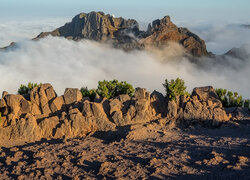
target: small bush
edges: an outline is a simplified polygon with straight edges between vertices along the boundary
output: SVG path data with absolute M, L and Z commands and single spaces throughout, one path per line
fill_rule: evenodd
M 135 91 L 132 85 L 127 83 L 126 81 L 118 82 L 118 80 L 109 81 L 105 80 L 103 81 L 99 81 L 98 83 L 98 87 L 96 91 L 100 96 L 105 97 L 109 99 L 120 95 L 123 94 L 127 94 L 132 97 L 134 95 L 134 91 Z
M 244 101 L 241 95 L 240 95 L 236 92 L 229 91 L 225 89 L 219 88 L 220 89 L 216 89 L 216 92 L 224 107 L 242 107 L 243 105 L 246 106 L 248 105 L 249 107 L 249 102 L 247 99 L 244 103 Z
M 22 95 L 29 94 L 30 94 L 31 90 L 35 87 L 39 86 L 41 83 L 40 84 L 34 83 L 29 82 L 27 86 L 22 84 L 20 86 L 18 90 L 18 94 Z
M 244 101 L 244 107 L 245 107 L 249 109 L 250 109 L 250 100 L 248 99 Z
M 187 91 L 186 90 L 187 86 L 186 88 L 185 83 L 182 79 L 178 78 L 175 80 L 168 81 L 166 78 L 164 85 L 163 83 L 163 85 L 166 91 L 166 95 L 169 99 L 170 101 L 175 100 L 176 100 L 177 95 L 178 96 L 185 95 L 189 95 Z
M 82 87 L 80 90 L 84 98 L 85 97 L 89 97 L 92 102 L 95 98 L 96 96 L 96 90 L 94 89 L 90 89 L 89 91 L 87 87 Z

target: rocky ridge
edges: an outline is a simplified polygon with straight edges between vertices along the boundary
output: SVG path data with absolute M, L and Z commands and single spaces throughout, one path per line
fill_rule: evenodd
M 206 46 L 204 41 L 186 28 L 177 27 L 176 25 L 172 23 L 169 16 L 165 16 L 164 18 L 156 20 L 149 24 L 147 31 L 143 31 L 139 29 L 139 25 L 137 21 L 133 19 L 116 18 L 108 14 L 104 14 L 103 12 L 90 12 L 89 14 L 81 13 L 75 16 L 72 21 L 59 28 L 58 28 L 51 32 L 43 32 L 36 37 L 35 39 L 43 38 L 49 35 L 54 36 L 60 36 L 69 39 L 77 41 L 83 39 L 87 39 L 102 42 L 112 41 L 113 46 L 117 48 L 121 48 L 125 50 L 143 49 L 146 47 L 162 47 L 169 42 L 175 42 L 180 44 L 191 54 L 198 57 L 210 55 L 209 54 L 206 49 Z
M 131 98 L 127 95 L 121 95 L 113 99 L 97 98 L 92 102 L 87 98 L 82 96 L 81 92 L 77 89 L 67 88 L 62 96 L 58 96 L 50 84 L 42 84 L 32 90 L 30 94 L 24 96 L 9 94 L 4 91 L 0 104 L 0 110 L 2 114 L 0 125 L 0 131 L 1 145 L 9 141 L 24 141 L 29 142 L 38 141 L 42 139 L 56 139 L 72 137 L 83 137 L 96 132 L 110 132 L 115 131 L 121 127 L 130 126 L 134 124 L 143 124 L 156 121 L 165 125 L 178 126 L 188 126 L 192 124 L 197 123 L 207 127 L 217 127 L 224 123 L 234 119 L 240 119 L 249 118 L 249 111 L 244 109 L 240 111 L 235 108 L 228 111 L 223 107 L 216 93 L 212 87 L 195 88 L 191 97 L 187 97 L 183 96 L 179 97 L 177 102 L 173 101 L 169 101 L 160 93 L 155 91 L 150 94 L 146 89 L 140 88 L 136 89 L 134 97 Z

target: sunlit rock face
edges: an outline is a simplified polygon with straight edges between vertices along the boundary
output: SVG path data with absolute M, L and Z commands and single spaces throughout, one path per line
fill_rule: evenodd
M 169 42 L 176 42 L 180 44 L 191 54 L 195 56 L 207 56 L 208 54 L 206 47 L 205 42 L 196 35 L 188 30 L 187 28 L 181 28 L 177 27 L 174 23 L 172 23 L 169 16 L 165 16 L 162 20 L 156 20 L 149 24 L 147 31 L 142 31 L 139 29 L 139 25 L 137 21 L 133 19 L 116 18 L 108 14 L 105 14 L 101 12 L 91 12 L 87 14 L 81 13 L 74 17 L 70 23 L 67 23 L 63 26 L 51 32 L 43 32 L 36 37 L 35 39 L 43 38 L 49 35 L 56 36 L 60 36 L 77 41 L 83 39 L 87 39 L 104 42 L 112 41 L 113 46 L 117 48 L 121 48 L 125 50 L 143 49 L 146 47 L 161 47 L 165 46 Z

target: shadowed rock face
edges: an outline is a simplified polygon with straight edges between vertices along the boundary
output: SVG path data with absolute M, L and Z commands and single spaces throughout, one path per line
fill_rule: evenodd
M 108 41 L 112 40 L 113 45 L 117 48 L 121 48 L 125 50 L 142 49 L 146 47 L 160 47 L 165 45 L 170 41 L 179 43 L 190 53 L 195 56 L 207 56 L 208 54 L 206 47 L 205 42 L 196 35 L 191 32 L 185 28 L 180 28 L 171 22 L 169 15 L 160 20 L 156 20 L 149 24 L 147 31 L 140 31 L 138 21 L 131 19 L 116 18 L 108 14 L 106 15 L 101 12 L 91 12 L 87 14 L 81 13 L 74 17 L 70 23 L 67 23 L 63 26 L 51 32 L 43 32 L 36 37 L 35 39 L 43 38 L 49 35 L 56 36 L 61 36 L 70 39 L 74 40 L 87 39 L 98 41 Z
M 0 125 L 0 134 L 1 144 L 8 140 L 19 140 L 31 142 L 45 138 L 81 137 L 97 131 L 112 131 L 122 126 L 148 123 L 157 120 L 164 122 L 178 122 L 185 125 L 196 123 L 211 127 L 216 127 L 227 121 L 235 115 L 238 120 L 250 115 L 248 110 L 244 110 L 244 117 L 241 109 L 235 110 L 227 113 L 220 102 L 216 93 L 212 87 L 195 88 L 191 97 L 180 96 L 177 101 L 168 101 L 161 93 L 154 91 L 151 95 L 145 88 L 136 88 L 135 94 L 132 98 L 125 94 L 111 99 L 100 98 L 96 99 L 92 102 L 82 96 L 81 92 L 77 89 L 67 88 L 63 96 L 57 96 L 53 88 L 50 84 L 42 84 L 32 90 L 30 94 L 24 96 L 18 95 L 14 95 L 4 92 L 0 103 L 0 110 L 2 114 Z

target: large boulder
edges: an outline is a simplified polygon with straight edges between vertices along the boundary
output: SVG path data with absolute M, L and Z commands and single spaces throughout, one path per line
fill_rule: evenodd
M 160 115 L 161 117 L 165 117 L 167 112 L 167 99 L 160 93 L 156 91 L 152 91 L 154 92 L 150 95 L 150 100 L 152 109 L 154 110 L 154 114 L 156 115 Z
M 43 84 L 31 90 L 30 97 L 31 103 L 34 104 L 35 104 L 36 110 L 34 110 L 34 112 L 39 113 L 37 107 L 39 107 L 41 114 L 48 115 L 51 113 L 50 105 L 54 99 L 54 98 L 58 97 L 57 96 L 54 90 L 54 89 L 51 85 L 51 84 L 46 83 L 48 84 Z
M 54 113 L 61 113 L 61 111 L 65 110 L 64 108 L 65 102 L 63 96 L 58 96 L 60 97 L 56 97 L 51 103 L 50 108 L 53 114 Z
M 217 104 L 217 105 L 222 107 L 222 104 L 216 92 L 212 86 L 208 86 L 204 87 L 200 87 L 194 88 L 193 92 L 192 93 L 192 97 L 197 96 L 198 100 L 204 102 L 212 103 Z
M 74 103 L 78 102 L 82 100 L 82 94 L 79 89 L 75 88 L 66 88 L 64 94 L 64 98 L 66 106 L 67 105 L 72 105 Z
M 194 89 L 191 97 L 187 102 L 184 108 L 183 117 L 185 121 L 189 123 L 196 122 L 200 122 L 207 125 L 219 126 L 222 122 L 228 121 L 230 117 L 228 116 L 219 99 L 213 87 L 208 86 L 210 87 L 204 87 L 196 88 Z
M 0 137 L 1 141 L 16 140 L 28 141 L 29 142 L 39 140 L 43 137 L 42 136 L 41 129 L 40 129 L 34 116 L 27 114 L 24 118 L 20 118 L 16 123 L 4 128 L 0 128 Z

